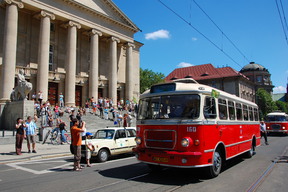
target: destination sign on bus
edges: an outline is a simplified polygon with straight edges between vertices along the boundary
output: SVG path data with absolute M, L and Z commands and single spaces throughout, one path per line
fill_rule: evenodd
M 176 87 L 176 84 L 174 83 L 170 83 L 172 84 L 167 84 L 155 85 L 151 87 L 150 93 L 159 93 L 164 92 L 175 91 Z

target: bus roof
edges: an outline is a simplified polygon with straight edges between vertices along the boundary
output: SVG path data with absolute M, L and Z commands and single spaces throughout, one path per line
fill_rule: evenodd
M 279 116 L 288 116 L 286 113 L 282 112 L 270 112 L 272 113 L 268 113 L 267 116 L 276 116 L 274 115 Z
M 188 94 L 184 92 L 191 92 L 202 93 L 211 95 L 214 91 L 215 92 L 221 97 L 227 98 L 236 101 L 254 106 L 258 106 L 256 104 L 252 102 L 231 94 L 209 86 L 201 84 L 185 81 L 187 82 L 176 81 L 175 82 L 163 83 L 154 85 L 148 90 L 143 93 L 140 97 L 141 98 L 149 97 L 159 95 L 166 95 L 170 93 L 181 94 L 181 93 Z M 159 87 L 162 87 L 160 86 L 167 88 L 165 89 L 161 89 L 161 88 L 156 91 L 152 90 Z M 171 85 L 171 87 L 167 87 L 167 85 Z M 175 87 L 173 89 L 172 85 L 173 86 Z

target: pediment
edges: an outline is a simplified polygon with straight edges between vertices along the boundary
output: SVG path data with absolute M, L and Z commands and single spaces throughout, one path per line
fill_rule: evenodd
M 83 6 L 84 7 L 94 11 L 98 13 L 111 19 L 133 28 L 137 31 L 139 30 L 137 26 L 117 7 L 111 0 L 69 0 Z

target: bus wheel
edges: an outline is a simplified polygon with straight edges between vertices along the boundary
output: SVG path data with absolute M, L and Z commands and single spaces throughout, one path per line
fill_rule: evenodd
M 223 160 L 221 155 L 221 151 L 218 149 L 214 152 L 213 161 L 213 165 L 209 167 L 208 166 L 207 175 L 210 177 L 208 178 L 213 178 L 218 176 L 220 174 L 223 163 Z
M 254 155 L 255 151 L 255 147 L 252 143 L 250 150 L 245 153 L 245 157 L 248 158 L 250 158 Z
M 157 172 L 162 170 L 162 167 L 159 165 L 148 164 L 148 166 L 152 173 L 153 172 Z
M 98 154 L 98 161 L 100 162 L 104 162 L 108 160 L 109 156 L 109 152 L 105 149 L 101 149 Z

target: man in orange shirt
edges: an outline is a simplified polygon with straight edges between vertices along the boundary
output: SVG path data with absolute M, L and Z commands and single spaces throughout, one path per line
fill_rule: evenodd
M 71 129 L 72 143 L 74 154 L 74 171 L 80 171 L 81 169 L 80 165 L 81 155 L 81 151 L 82 137 L 80 133 L 85 131 L 85 122 L 82 122 L 82 127 L 80 128 L 78 128 L 79 121 L 75 118 L 73 118 L 72 121 L 73 125 Z

